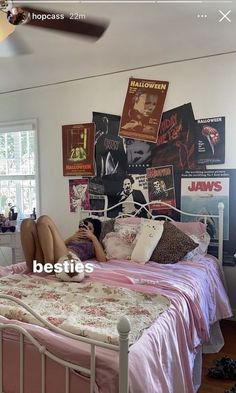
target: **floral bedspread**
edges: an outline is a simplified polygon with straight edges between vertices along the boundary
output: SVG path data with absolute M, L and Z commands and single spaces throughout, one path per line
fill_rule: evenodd
M 42 317 L 60 328 L 69 332 L 101 341 L 118 345 L 118 333 L 116 327 L 119 317 L 124 315 L 129 319 L 131 326 L 130 339 L 130 343 L 134 343 L 140 336 L 143 330 L 151 325 L 161 313 L 169 307 L 170 303 L 168 299 L 162 295 L 139 292 L 130 289 L 105 285 L 99 282 L 93 283 L 73 283 L 59 282 L 38 277 L 14 274 L 4 277 L 0 279 L 0 293 L 13 296 L 22 301 L 29 306 Z M 41 325 L 33 316 L 20 306 L 7 300 L 0 299 L 0 314 L 10 319 Z

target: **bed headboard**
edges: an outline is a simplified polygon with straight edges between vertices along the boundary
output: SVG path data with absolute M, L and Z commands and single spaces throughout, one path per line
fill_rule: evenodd
M 135 201 L 135 206 L 136 210 L 130 213 L 123 213 L 124 206 L 134 206 L 134 201 L 124 201 L 116 204 L 108 208 L 101 210 L 79 210 L 79 220 L 85 219 L 86 217 L 93 216 L 101 216 L 105 218 L 111 216 L 114 218 L 122 217 L 135 216 L 145 216 L 150 219 L 164 219 L 172 221 L 176 221 L 170 215 L 166 215 L 173 211 L 179 214 L 183 219 L 183 221 L 191 221 L 190 219 L 186 220 L 183 217 L 191 217 L 194 219 L 192 221 L 202 221 L 206 224 L 209 219 L 217 220 L 218 233 L 218 237 L 217 241 L 218 247 L 218 258 L 222 267 L 223 255 L 223 225 L 224 205 L 221 201 L 218 205 L 218 214 L 213 215 L 201 214 L 197 214 L 183 211 L 167 203 L 158 201 L 153 201 L 145 204 L 141 204 Z M 152 209 L 153 204 L 157 204 L 163 206 L 160 210 Z M 162 209 L 164 210 L 165 215 L 160 213 Z

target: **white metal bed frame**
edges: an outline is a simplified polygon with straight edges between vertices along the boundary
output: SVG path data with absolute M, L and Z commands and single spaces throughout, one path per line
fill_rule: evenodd
M 26 337 L 34 346 L 41 355 L 41 393 L 46 393 L 46 374 L 45 361 L 47 357 L 65 367 L 65 393 L 70 393 L 70 370 L 75 370 L 86 375 L 90 378 L 90 393 L 94 393 L 96 373 L 96 347 L 105 348 L 119 353 L 119 393 L 129 393 L 128 364 L 129 340 L 130 324 L 128 320 L 124 315 L 118 322 L 117 327 L 119 335 L 119 344 L 118 346 L 82 337 L 65 331 L 55 326 L 36 313 L 28 306 L 18 299 L 12 296 L 0 294 L 0 298 L 11 301 L 21 306 L 31 314 L 47 328 L 52 331 L 59 334 L 73 339 L 77 341 L 89 344 L 91 349 L 90 358 L 90 368 L 86 368 L 64 360 L 58 357 L 41 345 L 26 329 L 13 323 L 6 324 L 0 323 L 0 393 L 4 393 L 3 388 L 3 331 L 9 329 L 13 330 L 19 333 L 19 345 L 20 349 L 19 354 L 20 379 L 19 384 L 19 393 L 24 393 L 24 338 Z M 184 212 L 168 204 L 157 201 L 167 208 L 174 210 L 180 214 L 195 217 L 203 218 L 206 224 L 208 216 L 218 219 L 218 257 L 222 273 L 223 239 L 223 216 L 224 206 L 221 201 L 218 205 L 218 215 L 207 215 Z M 150 219 L 158 217 L 175 221 L 169 217 L 161 214 L 153 215 L 149 209 L 149 205 L 154 203 L 153 201 L 144 205 L 137 203 L 134 204 L 139 207 L 134 214 L 130 215 L 125 214 L 125 216 L 137 216 L 142 209 L 146 210 Z M 111 210 L 125 203 L 132 203 L 134 202 L 121 202 L 105 210 L 88 211 L 80 210 L 80 219 L 90 216 L 94 213 L 104 213 L 105 218 L 107 215 L 107 211 Z

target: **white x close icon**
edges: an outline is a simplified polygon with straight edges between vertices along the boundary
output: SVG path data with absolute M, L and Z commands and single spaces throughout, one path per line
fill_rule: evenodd
M 218 21 L 221 22 L 225 19 L 229 22 L 231 22 L 231 20 L 232 19 L 228 18 L 228 16 L 231 12 L 231 10 L 230 10 L 226 13 L 225 13 L 220 10 L 218 11 L 223 15 L 221 19 Z

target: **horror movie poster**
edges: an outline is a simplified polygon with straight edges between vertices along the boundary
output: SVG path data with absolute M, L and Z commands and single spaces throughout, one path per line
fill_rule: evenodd
M 215 118 L 200 119 L 196 120 L 198 133 L 197 158 L 199 164 L 204 164 L 208 165 L 215 164 L 221 164 L 225 162 L 225 117 L 213 117 Z
M 224 202 L 224 240 L 229 240 L 229 174 L 224 170 L 208 170 L 206 171 L 193 171 L 195 172 L 188 171 L 183 174 L 181 178 L 181 210 L 189 213 L 193 213 L 211 215 L 218 215 L 218 202 Z M 207 230 L 210 235 L 212 240 L 218 239 L 218 223 L 216 218 L 207 218 Z M 189 221 L 198 220 L 203 222 L 203 218 L 195 218 L 190 216 L 182 215 L 182 221 Z
M 70 212 L 76 212 L 80 209 L 85 210 L 89 210 L 90 208 L 90 204 L 88 190 L 88 179 L 82 178 L 78 179 L 70 179 L 69 182 L 69 188 L 70 208 Z
M 100 179 L 108 175 L 118 174 L 122 174 L 126 172 L 127 166 L 127 160 L 124 145 L 124 140 L 118 135 L 120 120 L 120 116 L 113 115 L 104 113 L 93 112 L 93 121 L 96 125 L 95 144 L 96 175 L 97 178 Z
M 94 153 L 95 123 L 87 123 L 85 124 L 80 124 L 66 125 L 62 126 L 62 137 L 63 159 L 63 176 L 94 176 L 95 172 L 94 163 Z
M 151 167 L 152 159 L 152 153 L 156 146 L 154 143 L 139 140 L 131 139 L 125 139 L 125 142 L 127 158 L 128 172 L 131 173 L 137 173 L 142 174 L 146 173 L 146 169 L 150 167 Z
M 197 147 L 196 128 L 195 120 L 191 103 L 188 103 L 165 112 L 163 114 L 160 126 L 156 147 L 152 152 L 152 166 L 160 166 L 169 164 L 173 165 L 175 170 L 200 169 L 205 169 L 205 167 L 197 165 L 196 145 Z
M 165 81 L 149 80 L 138 79 L 130 78 L 121 119 L 119 135 L 123 137 L 152 142 L 156 142 L 162 113 L 165 100 L 168 88 L 169 82 Z
M 147 169 L 148 190 L 149 198 L 149 202 L 155 201 L 155 203 L 152 203 L 150 206 L 151 209 L 160 210 L 167 209 L 167 206 L 163 205 L 157 202 L 164 202 L 173 206 L 176 206 L 175 192 L 173 172 L 173 165 L 168 165 L 170 166 L 154 167 Z

